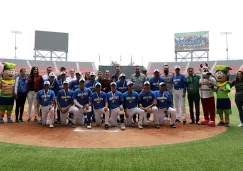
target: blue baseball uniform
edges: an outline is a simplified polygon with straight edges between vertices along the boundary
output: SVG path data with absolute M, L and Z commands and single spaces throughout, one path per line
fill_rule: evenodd
M 171 94 L 169 92 L 165 91 L 166 92 L 157 91 L 156 90 L 155 95 L 157 102 L 157 107 L 160 109 L 166 108 L 167 109 L 170 107 L 172 107 L 172 101 Z
M 50 82 L 50 90 L 53 90 L 55 94 L 56 97 L 59 90 L 60 90 L 59 87 L 59 82 L 56 80 L 55 80 L 51 83 L 50 79 L 46 80 Z
M 120 80 L 116 82 L 117 86 L 117 90 L 121 92 L 122 93 L 126 92 L 127 90 L 127 82 L 125 79 L 124 82 L 120 82 L 122 81 Z
M 184 94 L 186 91 L 186 80 L 184 75 L 180 74 L 176 75 L 178 74 L 174 74 L 173 78 L 173 82 L 174 88 L 175 90 L 182 89 L 183 89 Z
M 80 88 L 79 88 L 75 90 L 73 94 L 73 97 L 72 98 L 77 100 L 79 104 L 81 104 L 83 107 L 84 105 L 89 103 L 89 97 L 90 97 L 92 93 L 90 89 L 89 88 L 85 88 L 81 90 Z
M 151 91 L 147 92 L 141 92 L 139 95 L 140 103 L 141 103 L 143 107 L 147 107 L 151 105 L 152 103 L 153 105 L 153 101 L 155 98 L 155 93 Z
M 55 99 L 55 95 L 54 91 L 50 90 L 49 89 L 46 93 L 44 89 L 43 89 L 39 91 L 38 92 L 36 98 L 36 99 L 40 101 L 40 105 L 43 106 L 47 106 L 51 105 L 54 99 Z
M 121 104 L 123 104 L 123 100 L 124 101 L 122 93 L 119 91 L 117 91 L 114 93 L 111 91 L 107 93 L 107 97 L 109 105 L 109 109 L 114 109 L 120 107 Z
M 74 80 L 70 82 L 69 87 L 70 90 L 74 91 L 79 88 L 79 80 Z
M 61 80 L 57 80 L 59 85 L 59 90 L 62 90 L 63 88 L 63 82 L 65 82 Z
M 164 82 L 166 81 L 161 77 L 157 78 L 156 77 L 152 77 L 151 79 L 150 77 L 149 83 L 150 81 L 150 86 L 152 91 L 156 91 L 159 90 L 159 83 Z
M 59 103 L 60 107 L 66 107 L 73 103 L 73 98 L 72 100 L 73 95 L 73 91 L 68 89 L 68 90 L 69 91 L 65 92 L 64 88 L 63 90 L 60 90 L 57 95 L 57 98 L 56 98 Z
M 131 92 L 133 93 L 128 93 L 128 91 L 123 94 L 124 103 L 124 107 L 128 109 L 131 109 L 137 107 L 138 103 L 140 99 L 139 98 L 139 94 L 137 92 L 133 91 Z
M 93 94 L 95 91 L 95 84 L 99 82 L 96 80 L 92 81 L 90 80 L 86 82 L 85 87 L 90 89 L 92 92 Z
M 94 109 L 99 109 L 105 107 L 105 103 L 107 102 L 107 96 L 105 92 L 101 91 L 99 94 L 96 92 L 93 93 L 90 97 L 90 103 L 93 105 Z

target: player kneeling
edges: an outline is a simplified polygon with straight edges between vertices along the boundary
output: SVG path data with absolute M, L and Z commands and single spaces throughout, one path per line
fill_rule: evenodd
M 60 116 L 61 124 L 66 124 L 66 120 L 68 116 L 68 113 L 73 113 L 73 117 L 72 124 L 73 122 L 73 127 L 76 127 L 76 123 L 78 112 L 78 108 L 75 107 L 73 101 L 72 97 L 73 95 L 73 91 L 68 89 L 69 85 L 68 81 L 64 81 L 63 84 L 63 89 L 58 92 L 57 97 L 57 103 L 58 107 L 60 110 Z
M 111 90 L 107 95 L 109 106 L 110 111 L 111 109 L 111 115 L 110 120 L 111 126 L 116 126 L 118 125 L 117 120 L 118 116 L 120 116 L 121 128 L 123 130 L 125 130 L 124 117 L 123 101 L 123 96 L 121 92 L 117 91 L 117 84 L 114 82 L 112 82 L 110 86 L 111 86 Z
M 139 114 L 139 117 L 138 128 L 141 129 L 143 128 L 142 125 L 144 111 L 136 106 L 138 106 L 139 98 L 139 96 L 137 92 L 133 91 L 133 82 L 129 81 L 127 83 L 128 91 L 123 94 L 124 103 L 126 116 L 127 116 L 127 126 L 131 126 L 132 124 L 132 119 L 134 114 Z
M 165 91 L 166 89 L 165 82 L 162 82 L 158 85 L 160 86 L 159 89 L 161 90 L 157 91 L 156 90 L 156 94 L 157 106 L 158 110 L 155 114 L 155 126 L 156 128 L 160 128 L 160 126 L 163 122 L 166 114 L 168 111 L 171 115 L 170 125 L 172 128 L 176 128 L 175 122 L 176 118 L 176 110 L 170 106 L 172 106 L 172 100 L 171 96 L 169 92 Z
M 105 115 L 105 129 L 107 129 L 109 128 L 108 123 L 109 125 L 109 111 L 108 107 L 107 96 L 105 92 L 101 91 L 101 85 L 100 83 L 96 83 L 95 86 L 95 92 L 91 95 L 90 100 L 91 105 L 93 106 L 93 109 L 95 117 L 95 121 L 97 126 L 101 126 L 102 121 L 101 117 L 104 113 Z
M 49 127 L 51 128 L 55 127 L 53 126 L 54 120 L 54 111 L 55 95 L 54 91 L 50 90 L 50 83 L 49 81 L 45 81 L 44 84 L 44 89 L 39 91 L 38 91 L 36 99 L 37 99 L 37 106 L 38 116 L 40 116 L 40 108 L 41 110 L 41 115 L 42 125 L 47 125 L 47 119 L 48 113 L 50 118 L 49 123 Z
M 139 101 L 139 106 L 143 111 L 144 109 L 143 119 L 143 123 L 146 127 L 148 125 L 148 121 L 147 116 L 148 113 L 151 113 L 155 114 L 158 110 L 156 106 L 154 105 L 156 105 L 156 101 L 155 94 L 154 92 L 150 90 L 150 84 L 147 80 L 144 84 L 144 91 L 139 94 L 140 102 Z
M 87 128 L 90 129 L 91 127 L 91 106 L 89 104 L 89 97 L 90 97 L 92 93 L 90 89 L 89 88 L 85 88 L 85 81 L 82 77 L 79 82 L 79 85 L 80 87 L 74 91 L 73 96 L 73 100 L 75 105 L 78 109 L 79 110 L 77 116 L 76 125 L 84 125 L 84 122 L 83 117 L 86 112 L 87 118 Z

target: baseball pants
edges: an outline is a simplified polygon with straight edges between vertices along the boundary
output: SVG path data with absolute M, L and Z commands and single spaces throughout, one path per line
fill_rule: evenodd
M 180 107 L 182 111 L 182 120 L 185 121 L 186 119 L 186 112 L 185 101 L 185 97 L 182 97 L 183 93 L 184 95 L 183 91 L 185 90 L 182 89 L 178 89 L 180 90 L 174 90 L 174 97 L 173 97 L 175 102 L 176 114 L 176 119 L 180 120 Z
M 117 126 L 118 125 L 117 120 L 118 117 L 123 114 L 124 116 L 124 110 L 120 110 L 120 107 L 116 107 L 118 108 L 111 109 L 111 113 L 110 120 L 111 126 Z
M 29 91 L 27 95 L 28 103 L 29 107 L 28 105 L 28 115 L 31 120 L 32 108 L 33 103 L 34 105 L 34 116 L 37 117 L 37 112 L 38 114 L 37 107 L 37 102 L 36 98 L 37 94 L 35 91 Z
M 91 106 L 89 106 L 88 110 L 85 108 L 79 109 L 77 116 L 75 119 L 77 120 L 73 122 L 76 122 L 76 125 L 84 125 L 84 122 L 83 117 L 86 112 L 87 116 L 88 123 L 91 123 L 91 113 L 92 109 L 91 111 Z
M 139 114 L 139 118 L 138 125 L 142 125 L 144 111 L 141 109 L 137 107 L 129 109 L 127 109 L 128 118 L 127 119 L 127 126 L 131 126 L 132 124 L 132 119 L 134 114 Z
M 165 111 L 164 113 L 165 109 L 158 109 L 156 113 L 155 114 L 155 119 L 154 117 L 155 121 L 155 124 L 157 124 L 161 125 L 164 121 L 164 119 L 166 114 Z M 176 110 L 173 108 L 169 107 L 168 111 L 167 109 L 168 114 L 172 115 L 171 116 L 170 124 L 174 124 L 176 119 Z
M 148 122 L 147 113 L 151 113 L 155 114 L 158 110 L 159 109 L 155 106 L 151 108 L 149 108 L 147 112 L 143 111 L 143 123 L 144 125 L 148 125 Z
M 60 109 L 60 120 L 62 125 L 63 123 L 65 125 L 66 124 L 66 120 L 68 115 L 68 113 L 73 113 L 73 124 L 76 124 L 77 118 L 79 112 L 78 108 L 74 107 L 76 106 L 71 106 L 66 113 L 62 113 Z M 65 109 L 66 108 L 61 108 L 61 109 Z
M 107 124 L 108 126 L 109 122 L 109 108 L 105 113 L 104 108 L 99 108 L 101 109 L 95 109 L 93 110 L 94 112 L 96 125 L 99 126 L 100 126 L 102 122 L 101 117 L 104 113 L 105 115 L 105 124 Z
M 42 106 L 40 107 L 41 111 L 41 115 L 42 125 L 47 125 L 47 117 L 49 114 L 50 119 L 49 117 L 49 124 L 53 124 L 54 122 L 54 109 L 53 107 L 50 109 L 49 110 L 50 106 Z

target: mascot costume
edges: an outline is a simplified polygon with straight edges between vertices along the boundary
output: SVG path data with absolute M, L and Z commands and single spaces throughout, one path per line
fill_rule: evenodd
M 201 99 L 204 115 L 204 119 L 201 123 L 202 125 L 215 126 L 215 105 L 214 92 L 217 87 L 216 86 L 216 80 L 212 75 L 210 72 L 210 68 L 209 68 L 208 64 L 205 63 L 204 65 L 202 64 L 200 65 L 200 69 L 199 69 L 202 74 L 202 76 L 199 82 L 200 84 Z
M 7 110 L 7 121 L 8 123 L 12 123 L 11 113 L 13 109 L 14 103 L 14 95 L 15 77 L 15 72 L 16 64 L 5 62 L 7 63 L 2 63 L 3 65 L 2 78 L 0 81 L 0 123 L 4 123 L 4 115 Z
M 233 70 L 230 67 L 222 65 L 216 65 L 216 68 L 215 77 L 217 81 L 217 114 L 219 114 L 220 120 L 220 121 L 218 124 L 218 126 L 222 126 L 229 127 L 230 125 L 229 119 L 229 115 L 232 114 L 231 106 L 231 102 L 229 97 L 228 94 L 229 93 L 231 88 L 229 82 L 229 70 Z M 225 117 L 224 119 L 223 115 L 224 113 Z

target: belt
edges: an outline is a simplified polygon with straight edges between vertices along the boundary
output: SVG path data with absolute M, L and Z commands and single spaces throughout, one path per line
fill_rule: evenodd
M 174 88 L 174 90 L 179 90 L 183 88 L 181 88 Z
M 48 105 L 42 105 L 40 106 L 45 107 L 50 106 Z
M 165 109 L 166 107 L 161 108 L 163 107 L 158 107 L 158 109 Z

